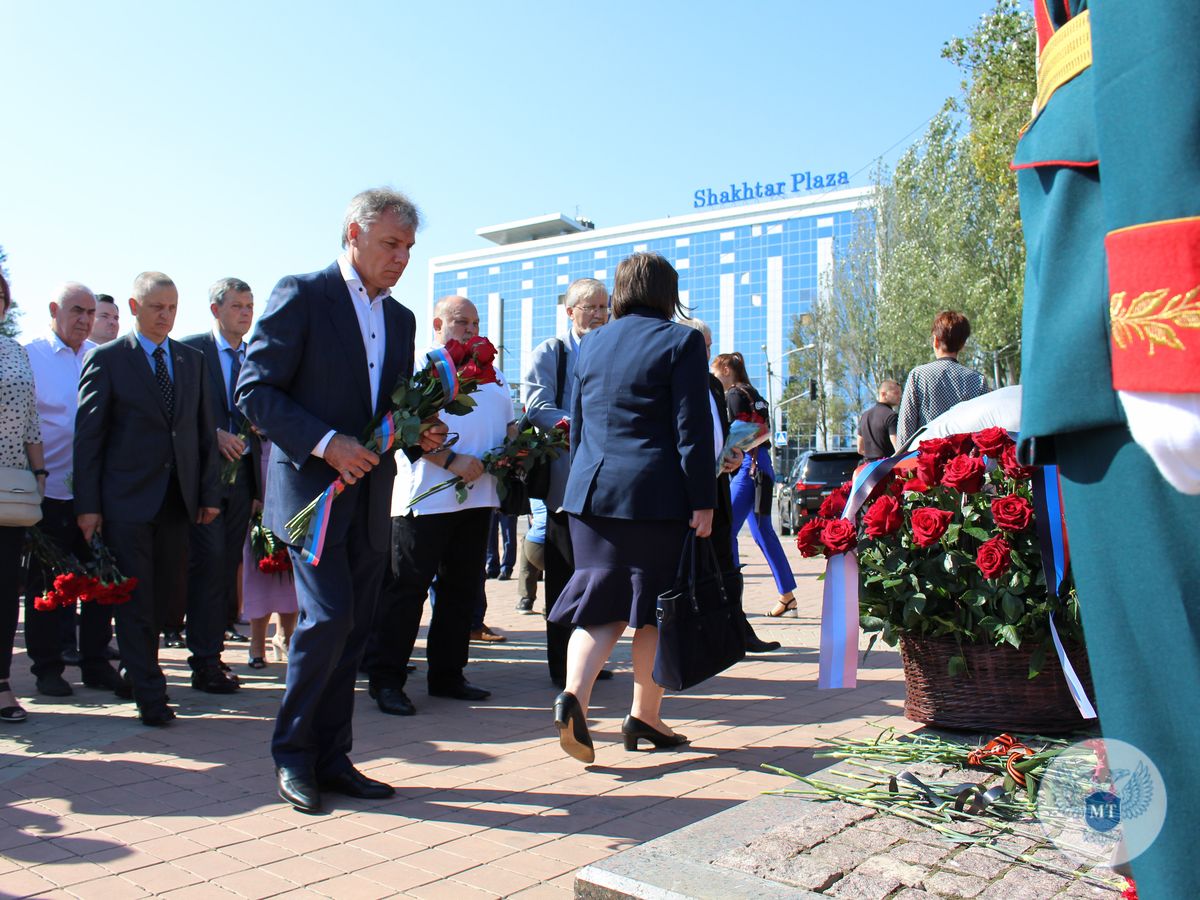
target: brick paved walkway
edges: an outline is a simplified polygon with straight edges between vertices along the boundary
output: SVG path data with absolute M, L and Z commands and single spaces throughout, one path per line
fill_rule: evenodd
M 764 761 L 807 773 L 823 766 L 809 752 L 817 735 L 873 735 L 875 723 L 908 728 L 901 716 L 903 684 L 896 653 L 874 650 L 856 692 L 820 692 L 815 689 L 820 566 L 788 549 L 800 579 L 801 616 L 783 621 L 751 616 L 762 637 L 782 640 L 785 650 L 744 662 L 717 679 L 665 702 L 664 717 L 693 740 L 685 752 L 628 754 L 620 746 L 619 724 L 628 707 L 631 685 L 627 639 L 614 656 L 617 679 L 597 685 L 592 713 L 597 762 L 587 769 L 560 753 L 548 710 L 555 693 L 545 671 L 541 618 L 515 614 L 516 582 L 489 582 L 490 625 L 510 637 L 507 644 L 473 647 L 470 680 L 494 691 L 490 702 L 473 705 L 425 696 L 420 672 L 411 683 L 419 715 L 401 719 L 380 714 L 360 683 L 354 759 L 369 774 L 398 786 L 397 797 L 381 803 L 330 797 L 332 811 L 320 817 L 303 816 L 277 800 L 267 746 L 284 667 L 247 670 L 244 648 L 226 651 L 245 688 L 229 698 L 201 694 L 187 686 L 185 651 L 164 651 L 170 691 L 181 716 L 170 729 L 150 729 L 138 724 L 131 704 L 113 704 L 111 695 L 79 686 L 67 703 L 36 696 L 23 652 L 14 660 L 13 683 L 31 718 L 0 732 L 0 896 L 118 900 L 131 897 L 570 897 L 575 869 L 738 804 L 782 781 L 757 769 Z M 767 568 L 746 534 L 747 608 L 756 612 L 770 608 L 775 596 Z

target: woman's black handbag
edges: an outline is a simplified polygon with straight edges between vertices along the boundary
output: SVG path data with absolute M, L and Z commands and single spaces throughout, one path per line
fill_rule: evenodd
M 687 689 L 721 672 L 744 658 L 746 650 L 740 602 L 740 572 L 721 573 L 715 553 L 707 539 L 697 539 L 689 528 L 674 586 L 659 596 L 657 604 L 658 644 L 653 673 L 653 680 L 662 687 L 676 691 Z
M 754 502 L 754 513 L 760 516 L 764 515 L 770 517 L 773 509 L 774 496 L 773 492 L 775 481 L 760 468 L 756 467 L 752 477 L 755 489 Z

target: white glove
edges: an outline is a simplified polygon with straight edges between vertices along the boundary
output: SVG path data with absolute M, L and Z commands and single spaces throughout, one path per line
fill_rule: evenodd
M 1118 396 L 1124 408 L 1133 439 L 1147 452 L 1166 481 L 1179 491 L 1188 494 L 1200 494 L 1200 393 L 1167 393 L 1118 391 Z

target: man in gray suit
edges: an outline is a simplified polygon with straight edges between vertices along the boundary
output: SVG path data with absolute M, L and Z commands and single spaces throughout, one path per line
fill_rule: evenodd
M 74 484 L 76 521 L 86 541 L 100 529 L 123 574 L 139 579 L 130 601 L 115 607 L 117 633 L 130 696 L 136 700 L 143 724 L 163 727 L 175 717 L 166 700 L 166 683 L 157 658 L 158 634 L 172 600 L 183 595 L 189 522 L 208 524 L 219 514 L 218 454 L 201 353 L 168 338 L 178 307 L 178 292 L 172 280 L 160 272 L 143 272 L 135 280 L 129 305 L 136 324 L 130 335 L 90 351 L 83 364 L 74 440 L 74 458 L 82 463 L 75 468 Z
M 533 351 L 530 365 L 523 377 L 523 399 L 529 419 L 540 429 L 549 429 L 562 419 L 570 420 L 575 356 L 580 340 L 588 333 L 606 324 L 609 317 L 609 298 L 604 284 L 596 279 L 582 277 L 570 285 L 565 297 L 565 312 L 572 325 L 565 339 L 554 337 L 542 342 Z M 545 549 L 545 606 L 548 614 L 574 569 L 567 515 L 561 508 L 570 465 L 568 455 L 564 454 L 552 463 L 550 489 L 546 502 L 548 512 Z M 571 629 L 547 620 L 547 659 L 552 681 L 560 688 L 566 683 L 566 651 Z M 608 679 L 612 674 L 605 669 L 599 677 Z

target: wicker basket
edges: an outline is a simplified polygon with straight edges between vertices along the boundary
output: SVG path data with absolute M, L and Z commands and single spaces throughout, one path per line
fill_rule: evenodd
M 961 650 L 967 661 L 968 673 L 953 676 L 949 674 L 949 659 L 961 652 L 955 639 L 902 636 L 900 646 L 906 682 L 905 716 L 912 720 L 944 728 L 989 732 L 1063 733 L 1083 729 L 1094 723 L 1082 719 L 1071 696 L 1056 653 L 1048 652 L 1040 674 L 1034 679 L 1027 678 L 1031 652 L 1006 645 L 996 646 L 963 644 Z M 1080 646 L 1066 644 L 1067 654 L 1090 697 L 1094 696 L 1086 654 Z

